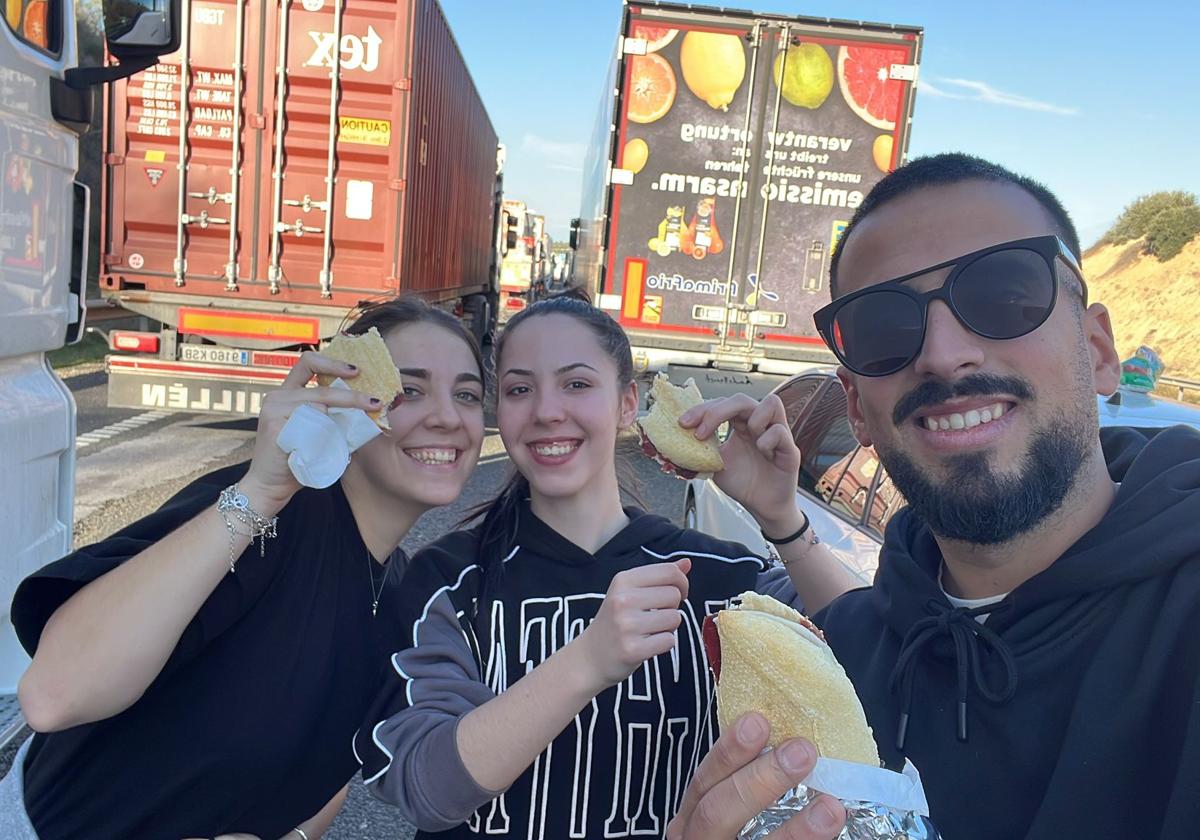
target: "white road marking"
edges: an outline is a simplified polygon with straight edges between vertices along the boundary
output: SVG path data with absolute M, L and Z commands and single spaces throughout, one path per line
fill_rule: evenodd
M 254 437 L 252 430 L 218 430 L 178 423 L 139 434 L 128 435 L 77 460 L 76 471 L 75 519 L 78 523 L 108 502 L 129 497 L 170 477 L 185 475 L 206 471 L 211 465 L 228 456 Z
M 113 437 L 117 435 L 140 427 L 152 422 L 169 416 L 171 412 L 160 410 L 155 410 L 141 414 L 77 436 L 76 443 L 76 450 L 85 448 L 90 445 Z

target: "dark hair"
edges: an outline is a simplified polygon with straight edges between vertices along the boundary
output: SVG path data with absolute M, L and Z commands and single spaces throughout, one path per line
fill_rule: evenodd
M 507 339 L 525 322 L 541 316 L 564 315 L 574 318 L 590 329 L 601 347 L 616 365 L 618 384 L 622 390 L 633 383 L 635 376 L 629 340 L 621 326 L 602 310 L 592 305 L 584 289 L 574 287 L 538 301 L 522 310 L 510 319 L 494 344 L 493 361 L 498 384 L 500 373 L 499 365 Z M 480 594 L 475 603 L 475 617 L 486 616 L 485 608 L 502 579 L 504 559 L 516 538 L 521 505 L 529 495 L 530 485 L 527 478 L 514 467 L 500 492 L 493 499 L 469 509 L 459 524 L 464 525 L 483 515 L 483 520 L 479 529 L 478 562 L 483 572 L 484 579 Z M 624 492 L 639 503 L 636 475 L 627 461 L 619 456 L 617 465 L 619 485 Z M 622 455 L 618 441 L 618 455 Z
M 1082 256 L 1077 231 L 1066 210 L 1050 190 L 1037 181 L 975 156 L 954 152 L 917 158 L 887 175 L 874 186 L 857 209 L 844 231 L 832 255 L 829 269 L 831 298 L 837 298 L 837 273 L 841 255 L 846 243 L 856 226 L 872 212 L 888 202 L 925 187 L 950 185 L 971 180 L 978 180 L 1009 183 L 1026 191 L 1045 209 L 1071 253 L 1081 262 Z
M 443 328 L 460 338 L 467 344 L 478 366 L 481 378 L 487 378 L 479 344 L 472 332 L 458 319 L 450 313 L 432 306 L 420 298 L 413 295 L 403 295 L 392 299 L 362 304 L 347 316 L 347 324 L 342 330 L 349 335 L 365 334 L 372 327 L 376 327 L 384 338 L 394 329 L 418 323 L 429 323 Z

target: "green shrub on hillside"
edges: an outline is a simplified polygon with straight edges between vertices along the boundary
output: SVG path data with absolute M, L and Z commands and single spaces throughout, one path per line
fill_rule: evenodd
M 1200 232 L 1200 204 L 1194 194 L 1182 191 L 1167 191 L 1140 197 L 1126 208 L 1113 226 L 1100 240 L 1101 244 L 1119 244 L 1145 237 L 1144 253 L 1156 255 L 1161 262 L 1171 259 Z
M 1162 262 L 1168 261 L 1178 254 L 1200 231 L 1200 205 L 1189 207 L 1170 207 L 1159 212 L 1151 221 L 1146 236 L 1145 253 L 1153 254 Z

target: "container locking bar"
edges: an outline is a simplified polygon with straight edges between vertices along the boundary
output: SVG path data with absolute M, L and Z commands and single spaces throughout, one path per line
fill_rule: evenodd
M 181 39 L 178 160 L 177 164 L 178 180 L 176 246 L 176 254 L 173 265 L 175 286 L 181 287 L 185 284 L 186 264 L 184 249 L 187 221 L 186 202 L 188 197 L 187 188 L 187 168 L 189 153 L 189 110 L 191 67 L 191 0 L 183 0 L 182 6 Z

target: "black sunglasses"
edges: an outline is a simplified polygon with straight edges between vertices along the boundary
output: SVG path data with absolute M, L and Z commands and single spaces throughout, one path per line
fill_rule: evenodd
M 1060 259 L 1077 277 L 1086 309 L 1088 291 L 1079 264 L 1058 236 L 1044 235 L 995 245 L 885 282 L 877 283 L 841 297 L 813 313 L 817 331 L 846 368 L 862 376 L 879 377 L 897 373 L 917 358 L 924 343 L 928 305 L 934 300 L 943 301 L 963 326 L 980 337 L 999 340 L 1019 338 L 1042 326 L 1054 309 L 1058 287 L 1057 263 Z M 911 280 L 954 266 L 940 287 L 922 293 L 910 287 Z

